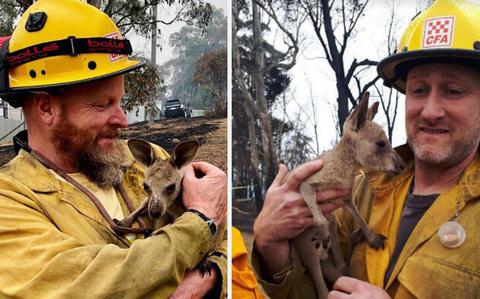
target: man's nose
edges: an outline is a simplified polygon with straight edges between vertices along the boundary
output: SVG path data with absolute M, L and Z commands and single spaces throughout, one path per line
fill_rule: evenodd
M 443 117 L 444 117 L 445 113 L 441 96 L 438 91 L 432 90 L 428 96 L 422 110 L 421 115 L 424 119 L 430 122 L 434 122 Z
M 112 114 L 109 119 L 110 126 L 111 125 L 113 125 L 120 128 L 126 128 L 128 125 L 128 120 L 123 110 L 120 106 L 116 106 L 112 108 L 113 110 Z

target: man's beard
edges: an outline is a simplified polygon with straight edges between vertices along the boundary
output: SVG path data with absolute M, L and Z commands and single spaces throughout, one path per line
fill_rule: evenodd
M 53 142 L 58 152 L 64 160 L 73 160 L 75 166 L 78 172 L 82 173 L 99 186 L 103 188 L 119 185 L 122 181 L 123 177 L 123 173 L 121 170 L 121 166 L 125 159 L 123 147 L 119 140 L 114 141 L 111 148 L 108 153 L 102 149 L 97 142 L 99 137 L 119 137 L 119 129 L 112 129 L 104 130 L 96 136 L 92 136 L 87 130 L 77 127 L 63 114 L 62 121 L 54 127 L 52 132 Z
M 464 160 L 474 151 L 479 147 L 478 142 L 480 134 L 480 124 L 475 123 L 472 129 L 463 138 L 454 140 L 452 143 L 447 144 L 440 150 L 433 153 L 422 148 L 422 145 L 417 143 L 415 136 L 407 136 L 407 140 L 410 147 L 418 159 L 433 168 L 442 169 L 446 169 L 458 164 Z

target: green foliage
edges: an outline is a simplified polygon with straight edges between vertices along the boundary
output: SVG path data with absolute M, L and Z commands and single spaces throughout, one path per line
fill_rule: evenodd
M 193 76 L 193 82 L 201 86 L 212 94 L 216 98 L 214 110 L 218 113 L 217 116 L 226 116 L 227 100 L 227 48 L 225 47 L 214 51 L 205 53 L 198 59 L 195 72 Z
M 193 76 L 198 59 L 205 53 L 211 52 L 227 46 L 227 20 L 222 10 L 213 10 L 212 17 L 208 26 L 205 30 L 196 26 L 190 25 L 183 26 L 179 32 L 175 33 L 170 36 L 170 44 L 175 50 L 177 57 L 166 62 L 162 67 L 166 72 L 171 74 L 169 89 L 172 96 L 188 99 L 194 109 L 203 109 L 211 105 L 213 101 L 210 91 L 202 85 L 193 84 Z
M 150 62 L 145 64 L 145 65 L 138 69 L 125 75 L 125 94 L 122 100 L 122 105 L 126 111 L 132 111 L 134 106 L 145 105 L 150 112 L 156 112 L 155 100 L 159 97 L 158 96 L 165 92 L 165 88 L 161 73 L 157 67 Z
M 92 5 L 98 7 L 113 19 L 123 34 L 133 31 L 146 37 L 150 37 L 153 29 L 153 22 L 150 11 L 153 4 L 157 4 L 161 8 L 169 7 L 167 8 L 173 12 L 171 19 L 160 20 L 156 22 L 168 25 L 177 22 L 182 22 L 203 29 L 207 27 L 212 15 L 212 9 L 211 5 L 203 0 L 138 0 L 134 1 L 130 0 L 88 0 L 87 2 Z M 0 32 L 2 35 L 9 35 L 13 30 L 13 21 L 33 3 L 33 0 L 0 0 Z
M 212 13 L 212 8 L 210 4 L 206 3 L 202 0 L 145 0 L 141 1 L 121 0 L 108 0 L 101 8 L 113 18 L 119 28 L 124 34 L 132 30 L 141 35 L 147 37 L 151 37 L 153 28 L 153 22 L 150 11 L 153 4 L 157 4 L 160 9 L 167 7 L 172 13 L 171 19 L 163 19 L 157 20 L 157 23 L 168 25 L 177 22 L 183 22 L 190 25 L 195 26 L 203 30 L 208 26 Z

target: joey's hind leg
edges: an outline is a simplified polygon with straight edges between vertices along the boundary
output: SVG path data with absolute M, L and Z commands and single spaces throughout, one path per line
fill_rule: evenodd
M 329 238 L 330 234 L 328 225 L 328 221 L 323 214 L 320 209 L 317 203 L 316 198 L 316 193 L 315 188 L 305 183 L 300 186 L 300 191 L 312 214 L 314 221 L 315 233 L 312 237 L 311 241 L 316 243 L 317 248 L 321 244 L 325 248 L 329 248 Z
M 325 282 L 320 262 L 321 259 L 326 259 L 327 252 L 322 246 L 316 247 L 311 241 L 312 238 L 315 232 L 313 227 L 306 230 L 300 235 L 294 239 L 293 243 L 294 247 L 298 253 L 300 260 L 302 264 L 308 271 L 314 284 L 317 294 L 318 298 L 322 299 L 327 298 L 328 294 L 328 289 Z
M 330 252 L 329 256 L 333 257 L 333 264 L 336 269 L 342 274 L 346 274 L 347 268 L 344 256 L 343 255 L 338 235 L 337 228 L 337 224 L 335 220 L 336 219 L 334 219 L 329 222 L 330 234 L 330 249 L 329 247 Z

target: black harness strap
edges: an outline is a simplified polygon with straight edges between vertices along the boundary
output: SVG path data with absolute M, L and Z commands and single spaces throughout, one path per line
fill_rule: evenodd
M 7 59 L 9 67 L 15 67 L 36 60 L 47 57 L 62 55 L 78 56 L 78 54 L 91 53 L 106 53 L 128 55 L 132 54 L 132 48 L 129 40 L 125 39 L 103 38 L 76 38 L 72 36 L 66 39 L 48 42 L 39 44 L 18 50 L 7 54 Z

